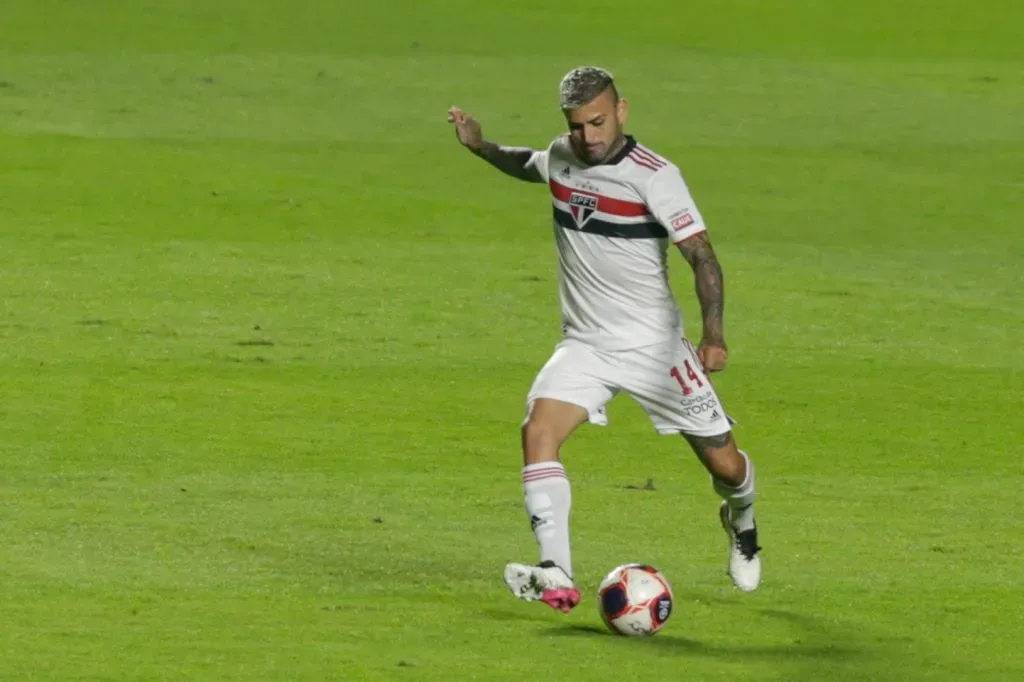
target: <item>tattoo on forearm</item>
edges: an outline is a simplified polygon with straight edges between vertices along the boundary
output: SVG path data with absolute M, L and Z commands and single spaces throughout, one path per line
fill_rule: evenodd
M 697 296 L 701 306 L 704 327 L 703 334 L 704 340 L 724 345 L 723 319 L 724 315 L 724 282 L 723 271 L 705 233 L 680 242 L 679 248 L 684 257 L 690 264 L 694 271 Z
M 708 340 L 723 341 L 724 291 L 723 275 L 720 265 L 712 253 L 710 258 L 700 261 L 695 269 L 696 286 L 698 298 L 700 302 L 704 321 L 704 337 Z
M 490 142 L 484 142 L 476 154 L 506 174 L 518 179 L 530 182 L 542 182 L 543 180 L 537 168 L 525 166 L 535 151 L 529 148 L 503 146 Z

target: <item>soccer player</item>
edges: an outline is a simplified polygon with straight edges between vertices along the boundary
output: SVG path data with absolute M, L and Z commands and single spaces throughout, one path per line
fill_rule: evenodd
M 761 569 L 753 505 L 755 497 L 754 467 L 749 457 L 737 448 L 726 413 L 707 375 L 726 368 L 727 348 L 723 331 L 724 290 L 722 270 L 708 238 L 704 221 L 677 166 L 624 133 L 628 112 L 627 100 L 620 97 L 611 74 L 598 67 L 580 67 L 569 72 L 560 83 L 560 104 L 570 130 L 542 150 L 504 146 L 484 139 L 479 122 L 456 106 L 449 110 L 448 119 L 462 145 L 506 174 L 523 181 L 549 184 L 558 257 L 563 337 L 530 388 L 522 431 L 524 463 L 522 474 L 526 510 L 540 548 L 539 565 L 507 564 L 504 579 L 513 594 L 528 601 L 539 600 L 566 613 L 581 599 L 572 577 L 569 527 L 571 488 L 558 451 L 573 431 L 584 422 L 606 425 L 605 404 L 623 390 L 642 405 L 659 434 L 682 434 L 710 474 L 714 490 L 722 499 L 718 516 L 729 538 L 728 572 L 738 589 L 750 592 L 759 586 Z M 702 337 L 696 349 L 684 337 L 681 314 L 667 280 L 668 243 L 674 243 L 693 270 L 703 318 Z

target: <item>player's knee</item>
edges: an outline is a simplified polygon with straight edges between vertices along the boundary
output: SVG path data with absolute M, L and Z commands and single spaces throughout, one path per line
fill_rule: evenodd
M 531 418 L 522 426 L 522 436 L 524 451 L 529 455 L 539 455 L 553 451 L 556 452 L 560 445 L 555 424 L 548 420 Z

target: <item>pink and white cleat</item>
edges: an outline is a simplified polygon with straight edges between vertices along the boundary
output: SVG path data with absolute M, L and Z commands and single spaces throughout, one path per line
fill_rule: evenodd
M 570 576 L 552 561 L 545 561 L 536 566 L 511 563 L 506 566 L 504 574 L 504 581 L 514 595 L 527 601 L 540 601 L 557 610 L 567 613 L 580 602 L 580 592 L 574 585 Z

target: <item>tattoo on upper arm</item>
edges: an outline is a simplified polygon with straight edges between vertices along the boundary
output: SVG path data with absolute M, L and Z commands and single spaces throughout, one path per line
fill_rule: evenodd
M 544 181 L 539 170 L 534 166 L 527 164 L 534 153 L 533 149 L 522 147 L 509 147 L 487 142 L 483 145 L 477 153 L 482 158 L 506 174 L 524 181 L 540 183 Z
M 723 323 L 724 309 L 724 279 L 722 270 L 706 233 L 700 233 L 679 243 L 678 248 L 694 271 L 697 296 L 701 306 L 704 324 L 704 339 L 724 345 Z

